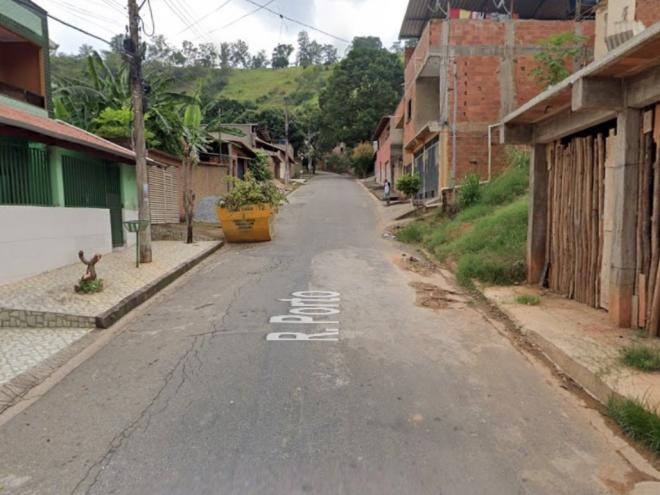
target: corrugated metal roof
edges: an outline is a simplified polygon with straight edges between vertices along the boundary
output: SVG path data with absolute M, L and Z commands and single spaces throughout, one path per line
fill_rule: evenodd
M 409 0 L 408 5 L 399 36 L 403 38 L 419 38 L 428 20 L 434 18 L 444 18 L 447 6 L 449 0 Z M 514 13 L 523 19 L 560 20 L 572 19 L 574 15 L 576 0 L 513 0 Z M 480 12 L 506 14 L 505 8 L 497 6 L 502 3 L 507 6 L 511 5 L 511 0 L 468 0 L 451 0 L 451 7 Z M 599 0 L 582 0 L 583 7 L 590 7 L 596 4 Z M 439 5 L 439 9 L 434 8 Z

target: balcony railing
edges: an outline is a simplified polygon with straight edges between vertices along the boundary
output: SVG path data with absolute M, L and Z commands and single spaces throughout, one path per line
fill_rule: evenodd
M 45 98 L 42 96 L 28 90 L 16 87 L 5 82 L 0 81 L 0 94 L 4 95 L 9 97 L 41 108 L 45 108 Z

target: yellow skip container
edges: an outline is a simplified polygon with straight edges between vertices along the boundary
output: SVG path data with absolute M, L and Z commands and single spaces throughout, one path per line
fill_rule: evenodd
M 273 236 L 273 210 L 270 205 L 264 204 L 253 204 L 241 207 L 239 211 L 231 211 L 225 208 L 217 207 L 216 211 L 224 233 L 226 241 L 231 242 L 253 242 L 270 241 Z

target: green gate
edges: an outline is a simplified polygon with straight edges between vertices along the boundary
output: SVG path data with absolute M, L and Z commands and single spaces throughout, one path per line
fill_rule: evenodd
M 18 140 L 11 142 L 0 140 L 0 204 L 11 205 L 28 205 L 51 206 L 52 202 L 51 180 L 48 153 L 45 146 L 30 143 Z
M 65 206 L 74 207 L 106 208 L 110 210 L 112 241 L 114 247 L 122 246 L 124 242 L 122 223 L 122 209 L 120 189 L 120 176 L 119 167 L 111 163 L 85 156 L 76 156 L 65 154 L 62 159 Z

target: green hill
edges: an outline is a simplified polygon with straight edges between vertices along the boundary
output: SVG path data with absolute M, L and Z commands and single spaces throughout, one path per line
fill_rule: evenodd
M 295 107 L 307 102 L 313 102 L 318 101 L 318 96 L 321 90 L 325 85 L 332 71 L 332 67 L 326 66 L 311 66 L 306 68 L 298 67 L 292 67 L 280 69 L 235 69 L 229 72 L 224 88 L 219 92 L 218 96 L 243 102 L 254 102 L 261 108 L 280 108 L 284 106 L 284 98 L 287 97 L 291 105 Z

